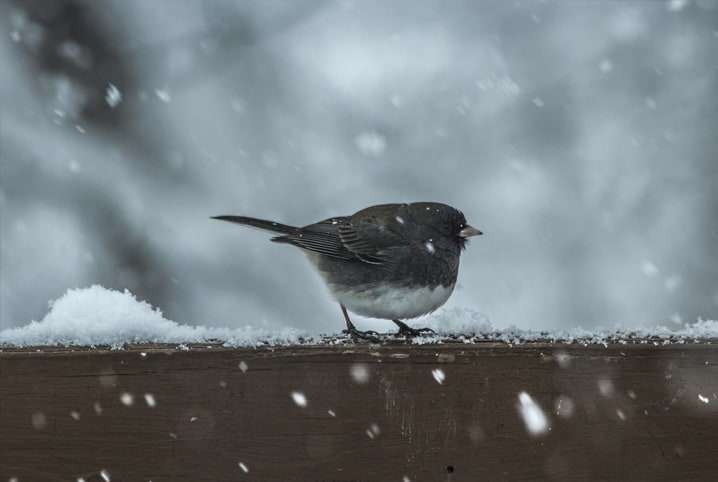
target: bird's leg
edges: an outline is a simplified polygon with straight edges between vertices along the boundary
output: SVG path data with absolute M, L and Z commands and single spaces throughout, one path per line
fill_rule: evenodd
M 392 320 L 399 328 L 399 332 L 398 330 L 397 335 L 402 336 L 414 337 L 419 336 L 423 333 L 436 333 L 431 329 L 427 327 L 415 329 L 411 327 L 399 320 L 394 319 Z
M 378 334 L 377 332 L 368 330 L 366 331 L 361 331 L 357 329 L 351 321 L 347 312 L 346 308 L 341 304 L 340 305 L 341 309 L 345 319 L 347 327 L 344 332 L 349 334 L 355 342 L 359 339 L 364 339 L 375 343 L 379 343 L 381 342 L 379 338 L 374 335 Z

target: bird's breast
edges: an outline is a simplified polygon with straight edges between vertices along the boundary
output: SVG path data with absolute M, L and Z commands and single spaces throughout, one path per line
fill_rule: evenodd
M 363 316 L 385 319 L 412 319 L 433 312 L 445 303 L 453 292 L 454 285 L 447 286 L 439 285 L 435 287 L 402 287 L 389 284 L 378 283 L 373 286 L 340 287 L 329 285 L 334 297 L 350 311 Z

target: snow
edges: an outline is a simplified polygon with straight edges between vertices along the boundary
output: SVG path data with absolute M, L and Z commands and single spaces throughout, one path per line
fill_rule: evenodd
M 161 311 L 140 300 L 127 290 L 121 292 L 94 285 L 88 288 L 71 289 L 58 299 L 50 303 L 49 313 L 40 321 L 31 321 L 28 325 L 0 330 L 0 346 L 32 346 L 53 345 L 76 346 L 108 346 L 118 349 L 127 344 L 152 343 L 176 343 L 179 349 L 190 350 L 188 344 L 220 342 L 229 347 L 304 344 L 317 344 L 328 341 L 320 335 L 308 333 L 293 327 L 282 327 L 274 330 L 247 325 L 241 328 L 228 328 L 184 325 L 164 318 Z M 718 321 L 698 319 L 695 323 L 683 323 L 681 318 L 673 317 L 671 328 L 660 326 L 650 328 L 628 329 L 620 327 L 586 330 L 578 327 L 567 330 L 535 331 L 513 327 L 497 330 L 483 314 L 462 308 L 443 309 L 421 321 L 419 325 L 433 329 L 436 333 L 414 338 L 410 343 L 419 344 L 442 343 L 448 338 L 465 343 L 488 341 L 502 342 L 513 346 L 528 342 L 540 341 L 588 344 L 604 344 L 652 343 L 657 344 L 699 342 L 718 337 Z M 356 383 L 365 383 L 370 372 L 360 364 L 350 367 L 350 374 Z M 570 356 L 558 354 L 557 359 L 560 366 L 565 368 L 570 362 Z M 244 362 L 239 362 L 238 369 L 245 373 L 249 366 Z M 111 386 L 115 381 L 108 373 L 105 382 Z
M 537 436 L 545 434 L 549 428 L 548 421 L 543 411 L 537 403 L 532 398 L 527 392 L 521 392 L 518 397 L 519 399 L 519 403 L 517 407 L 522 418 L 530 435 Z
M 432 375 L 436 382 L 441 385 L 445 379 L 445 374 L 443 370 L 441 369 L 433 369 L 432 371 Z
M 644 274 L 649 277 L 657 276 L 659 274 L 659 270 L 656 265 L 652 262 L 648 260 L 644 260 L 641 266 L 641 268 Z
M 155 93 L 158 98 L 163 102 L 167 103 L 171 101 L 171 95 L 168 88 L 164 87 L 166 88 L 160 89 L 155 89 Z
M 300 407 L 306 407 L 307 405 L 307 399 L 305 395 L 301 392 L 295 391 L 291 393 L 291 396 L 294 402 Z
M 382 135 L 375 131 L 367 131 L 361 133 L 355 137 L 355 143 L 358 149 L 363 155 L 371 157 L 377 157 L 384 153 L 387 145 L 386 140 Z
M 68 290 L 62 297 L 50 303 L 50 312 L 40 321 L 32 321 L 27 325 L 0 331 L 0 345 L 28 346 L 33 345 L 68 345 L 88 346 L 107 345 L 120 349 L 124 344 L 149 343 L 200 343 L 221 340 L 229 346 L 248 346 L 298 343 L 303 335 L 306 339 L 308 335 L 292 327 L 273 331 L 250 326 L 234 329 L 181 325 L 162 316 L 162 312 L 143 301 L 139 301 L 128 291 L 121 292 L 107 289 L 98 285 L 94 285 L 88 288 Z
M 133 405 L 134 403 L 134 396 L 130 393 L 126 392 L 122 392 L 120 396 L 120 400 L 124 405 L 129 407 Z
M 666 7 L 669 11 L 674 12 L 679 12 L 683 10 L 689 5 L 689 1 L 687 0 L 670 0 L 669 2 L 668 0 Z
M 350 374 L 352 378 L 356 383 L 361 384 L 366 384 L 369 380 L 370 376 L 369 365 L 361 363 L 356 363 L 358 364 L 353 364 L 350 368 Z
M 145 401 L 148 407 L 153 408 L 156 406 L 156 400 L 153 394 L 147 393 L 144 396 Z
M 505 95 L 506 98 L 511 99 L 517 98 L 521 94 L 521 89 L 508 75 L 504 74 L 499 76 L 490 76 L 477 81 L 476 82 L 477 87 L 483 92 L 496 91 Z
M 441 310 L 421 321 L 421 325 L 433 329 L 436 334 L 413 338 L 413 344 L 441 343 L 447 336 L 456 337 L 465 343 L 474 343 L 480 341 L 499 341 L 512 345 L 518 345 L 529 342 L 545 341 L 555 343 L 600 344 L 606 346 L 610 344 L 647 343 L 647 338 L 651 338 L 654 343 L 660 344 L 698 342 L 702 340 L 718 338 L 718 321 L 699 319 L 692 323 L 685 323 L 680 326 L 668 327 L 661 325 L 650 327 L 627 328 L 620 325 L 609 328 L 599 326 L 590 330 L 584 329 L 579 326 L 566 330 L 557 329 L 542 331 L 521 329 L 514 327 L 496 330 L 486 316 L 473 310 L 462 308 L 453 308 Z
M 571 417 L 574 413 L 575 407 L 575 403 L 571 397 L 564 396 L 560 396 L 555 403 L 555 412 L 559 417 L 567 419 Z
M 606 379 L 599 379 L 597 382 L 599 392 L 603 397 L 607 398 L 611 398 L 614 394 L 614 388 L 613 384 L 610 380 Z
M 249 471 L 247 465 L 242 462 L 239 462 L 239 466 L 244 473 L 248 473 Z
M 111 108 L 115 108 L 120 103 L 122 99 L 122 95 L 118 88 L 110 82 L 106 90 L 106 95 L 105 99 L 107 103 Z
M 430 254 L 434 254 L 435 250 L 435 248 L 431 240 L 430 240 L 425 243 L 425 247 L 428 253 Z
M 38 411 L 33 413 L 32 418 L 32 424 L 35 429 L 39 430 L 44 428 L 47 422 L 47 421 L 46 417 L 44 413 L 40 411 Z
M 571 355 L 565 352 L 561 351 L 554 354 L 554 357 L 560 367 L 566 369 L 570 367 L 571 363 Z

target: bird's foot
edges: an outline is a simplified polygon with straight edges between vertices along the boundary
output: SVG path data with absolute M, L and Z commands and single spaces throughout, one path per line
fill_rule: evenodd
M 381 340 L 377 337 L 378 333 L 374 331 L 369 330 L 365 331 L 361 331 L 357 329 L 351 321 L 347 312 L 346 308 L 341 304 L 340 305 L 341 309 L 345 319 L 347 327 L 343 332 L 349 334 L 355 343 L 362 339 L 369 341 L 373 343 L 381 343 Z
M 413 328 L 402 322 L 398 320 L 392 320 L 399 328 L 399 329 L 395 336 L 416 337 L 420 336 L 426 333 L 436 333 L 433 329 L 427 327 L 421 328 Z
M 353 325 L 342 331 L 342 333 L 349 334 L 354 342 L 357 342 L 361 339 L 366 340 L 373 343 L 381 343 L 381 341 L 378 337 L 379 333 L 375 331 L 370 330 L 362 331 L 357 329 Z

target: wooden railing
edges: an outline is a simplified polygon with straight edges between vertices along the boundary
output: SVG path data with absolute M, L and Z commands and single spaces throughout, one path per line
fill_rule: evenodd
M 655 340 L 632 340 L 625 344 L 601 345 L 526 343 L 515 346 L 494 342 L 415 345 L 392 343 L 379 345 L 339 343 L 257 348 L 227 348 L 217 345 L 180 347 L 165 345 L 127 346 L 124 350 L 37 347 L 20 349 L 4 347 L 0 355 L 0 481 L 170 481 L 405 481 L 582 480 L 718 480 L 718 347 L 709 340 L 665 344 Z

